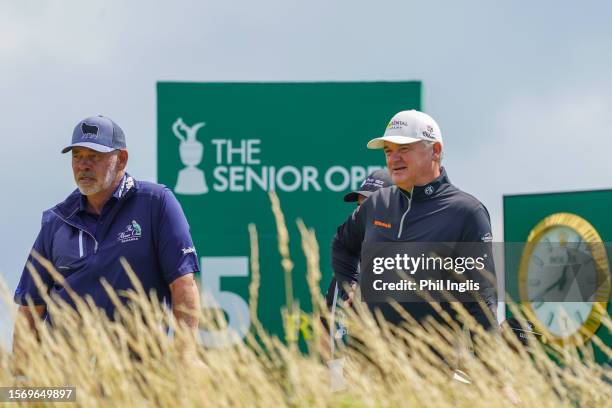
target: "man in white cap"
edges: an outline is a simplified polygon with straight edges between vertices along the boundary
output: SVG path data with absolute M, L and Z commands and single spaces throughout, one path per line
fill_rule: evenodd
M 475 198 L 451 184 L 446 171 L 442 166 L 443 140 L 439 126 L 429 115 L 415 110 L 398 112 L 390 121 L 383 135 L 368 142 L 367 147 L 371 149 L 383 149 L 388 169 L 395 185 L 380 189 L 371 195 L 349 218 L 338 230 L 332 245 L 332 261 L 336 280 L 344 285 L 356 285 L 360 280 L 363 297 L 369 306 L 379 308 L 387 320 L 398 324 L 402 319 L 388 302 L 380 301 L 369 302 L 366 295 L 369 289 L 372 294 L 373 288 L 363 283 L 386 275 L 377 275 L 368 265 L 368 253 L 373 248 L 379 248 L 381 242 L 389 243 L 388 247 L 402 243 L 486 243 L 477 249 L 489 251 L 492 238 L 489 214 L 486 208 Z M 497 304 L 495 284 L 479 273 L 465 273 L 477 283 L 473 299 L 481 298 L 493 314 Z M 428 302 L 401 303 L 419 322 L 430 316 L 441 321 L 440 317 Z M 490 328 L 496 324 L 477 301 L 468 301 L 464 300 L 464 306 L 483 327 Z M 483 262 L 487 272 L 494 272 L 491 254 L 485 254 Z M 450 304 L 440 301 L 442 308 L 456 317 Z M 419 271 L 412 277 L 422 279 L 427 277 L 425 272 Z M 386 295 L 393 298 L 395 293 L 387 290 Z M 361 273 L 357 267 L 361 257 Z M 404 292 L 396 300 L 402 302 Z

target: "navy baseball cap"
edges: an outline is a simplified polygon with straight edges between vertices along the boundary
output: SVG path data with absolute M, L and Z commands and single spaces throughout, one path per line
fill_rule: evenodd
M 344 196 L 344 202 L 354 202 L 358 201 L 358 196 L 360 195 L 368 197 L 374 192 L 381 188 L 387 187 L 393 185 L 391 178 L 387 169 L 381 169 L 373 172 L 363 181 L 359 189 L 359 190 L 348 193 Z
M 125 136 L 121 128 L 109 118 L 101 115 L 97 115 L 84 119 L 77 124 L 73 131 L 71 144 L 63 149 L 61 153 L 66 153 L 74 147 L 85 147 L 103 153 L 107 153 L 117 149 L 125 149 L 126 145 Z

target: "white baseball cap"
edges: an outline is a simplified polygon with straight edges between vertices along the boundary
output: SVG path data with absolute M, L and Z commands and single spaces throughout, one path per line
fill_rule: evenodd
M 367 144 L 368 149 L 380 149 L 384 147 L 384 142 L 386 141 L 398 144 L 407 144 L 417 142 L 422 140 L 442 143 L 442 135 L 439 127 L 432 117 L 422 112 L 414 110 L 402 111 L 394 115 L 387 127 L 383 136 L 370 140 Z

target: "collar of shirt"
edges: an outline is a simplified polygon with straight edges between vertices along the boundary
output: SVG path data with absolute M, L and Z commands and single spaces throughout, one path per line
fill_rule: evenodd
M 123 176 L 120 182 L 109 199 L 104 205 L 102 211 L 103 214 L 108 211 L 116 203 L 134 184 L 133 178 L 126 172 Z M 88 211 L 87 200 L 86 196 L 80 193 L 79 206 L 79 213 L 85 213 L 93 216 L 98 219 L 98 215 L 92 213 Z
M 444 167 L 442 167 L 440 176 L 428 183 L 424 185 L 420 186 L 414 186 L 412 193 L 409 191 L 401 189 L 401 190 L 407 197 L 412 198 L 418 201 L 437 195 L 443 185 L 450 183 L 447 173 Z
M 83 226 L 83 225 L 80 215 L 82 210 L 86 210 L 86 198 L 82 195 L 77 187 L 63 202 L 58 203 L 49 210 L 56 214 L 65 221 L 77 226 Z M 126 173 L 126 174 L 119 185 L 115 190 L 112 197 L 109 201 L 113 203 L 118 201 L 117 197 L 124 198 L 129 191 L 138 189 L 139 184 L 133 177 Z

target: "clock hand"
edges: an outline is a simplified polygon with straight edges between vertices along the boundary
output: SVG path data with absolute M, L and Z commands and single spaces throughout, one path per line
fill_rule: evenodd
M 533 307 L 537 309 L 537 308 L 542 307 L 540 306 L 544 303 L 543 299 L 541 299 L 537 300 L 537 301 L 533 303 Z
M 562 276 L 560 278 L 547 288 L 545 289 L 537 295 L 532 298 L 534 299 L 538 299 L 542 304 L 544 296 L 545 295 L 553 289 L 559 286 L 561 282 L 564 286 L 565 279 L 566 281 L 565 276 L 567 268 L 567 264 L 563 270 Z
M 559 290 L 562 290 L 565 285 L 567 281 L 567 271 L 568 265 L 566 264 L 563 269 L 561 278 L 557 281 L 559 288 Z

